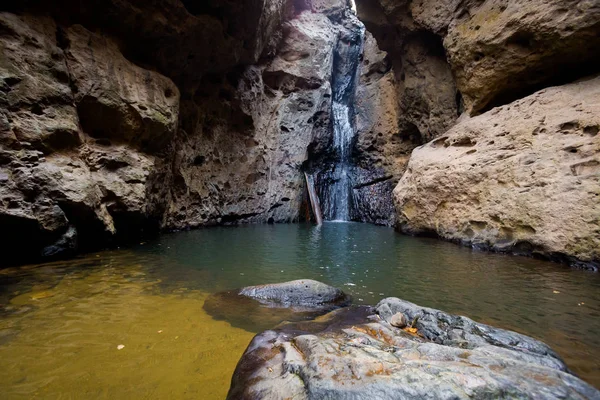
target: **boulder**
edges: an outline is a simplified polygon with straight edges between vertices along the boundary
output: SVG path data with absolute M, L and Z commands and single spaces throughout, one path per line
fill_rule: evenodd
M 536 255 L 598 269 L 600 253 L 600 76 L 573 84 L 545 89 L 523 99 L 472 118 L 465 118 L 443 136 L 415 150 L 406 172 L 394 191 L 398 230 L 412 234 L 435 234 L 446 239 L 493 250 Z
M 233 377 L 228 399 L 321 399 L 325 398 L 346 399 L 480 399 L 503 398 L 540 399 L 600 399 L 600 392 L 571 374 L 557 355 L 546 345 L 530 337 L 478 323 L 466 318 L 423 307 L 395 298 L 389 298 L 381 301 L 375 309 L 368 307 L 354 307 L 337 310 L 314 321 L 285 324 L 256 336 L 240 360 Z M 413 327 L 402 329 L 396 328 L 389 322 L 399 311 L 415 322 Z
M 239 295 L 252 298 L 269 305 L 282 307 L 297 306 L 304 306 L 341 305 L 348 303 L 349 299 L 347 295 L 341 290 L 317 281 L 305 279 L 282 283 L 261 285 L 246 287 L 239 291 Z
M 246 287 L 242 289 L 217 293 L 208 297 L 203 308 L 215 319 L 227 321 L 234 326 L 255 332 L 273 327 L 284 321 L 298 321 L 309 320 L 340 307 L 347 306 L 350 302 L 350 297 L 338 289 L 314 280 L 298 280 L 289 282 Z

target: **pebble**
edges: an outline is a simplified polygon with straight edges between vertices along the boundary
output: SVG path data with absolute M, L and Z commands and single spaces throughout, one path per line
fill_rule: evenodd
M 402 328 L 406 327 L 407 325 L 407 320 L 404 314 L 399 312 L 392 316 L 390 320 L 390 324 L 395 327 Z

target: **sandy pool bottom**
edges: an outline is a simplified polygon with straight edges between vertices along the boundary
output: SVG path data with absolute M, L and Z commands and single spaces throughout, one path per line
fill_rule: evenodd
M 214 320 L 203 311 L 203 304 L 208 293 L 182 288 L 167 294 L 160 288 L 160 281 L 147 281 L 140 268 L 134 266 L 127 268 L 113 268 L 69 274 L 61 278 L 55 286 L 37 285 L 22 293 L 14 293 L 5 308 L 9 312 L 0 319 L 0 386 L 3 399 L 51 398 L 56 399 L 91 398 L 112 399 L 224 399 L 236 364 L 254 334 L 231 326 L 226 322 Z

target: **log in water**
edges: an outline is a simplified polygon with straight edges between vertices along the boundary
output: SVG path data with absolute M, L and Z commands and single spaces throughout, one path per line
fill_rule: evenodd
M 318 197 L 315 190 L 314 183 L 312 176 L 310 176 L 305 172 L 304 174 L 308 192 L 309 196 L 309 199 L 311 206 L 317 225 L 322 225 L 323 222 L 321 210 Z

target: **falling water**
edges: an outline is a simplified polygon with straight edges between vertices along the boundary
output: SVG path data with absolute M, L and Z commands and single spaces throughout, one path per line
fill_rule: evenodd
M 353 121 L 356 84 L 363 44 L 365 28 L 358 20 L 354 20 L 351 29 L 342 34 L 337 46 L 334 63 L 333 88 L 333 101 L 332 108 L 334 139 L 333 143 L 337 157 L 337 162 L 334 167 L 331 187 L 326 191 L 328 198 L 325 202 L 327 204 L 326 217 L 329 220 L 349 221 L 352 204 L 350 175 L 351 171 L 351 157 L 353 141 L 355 133 Z

